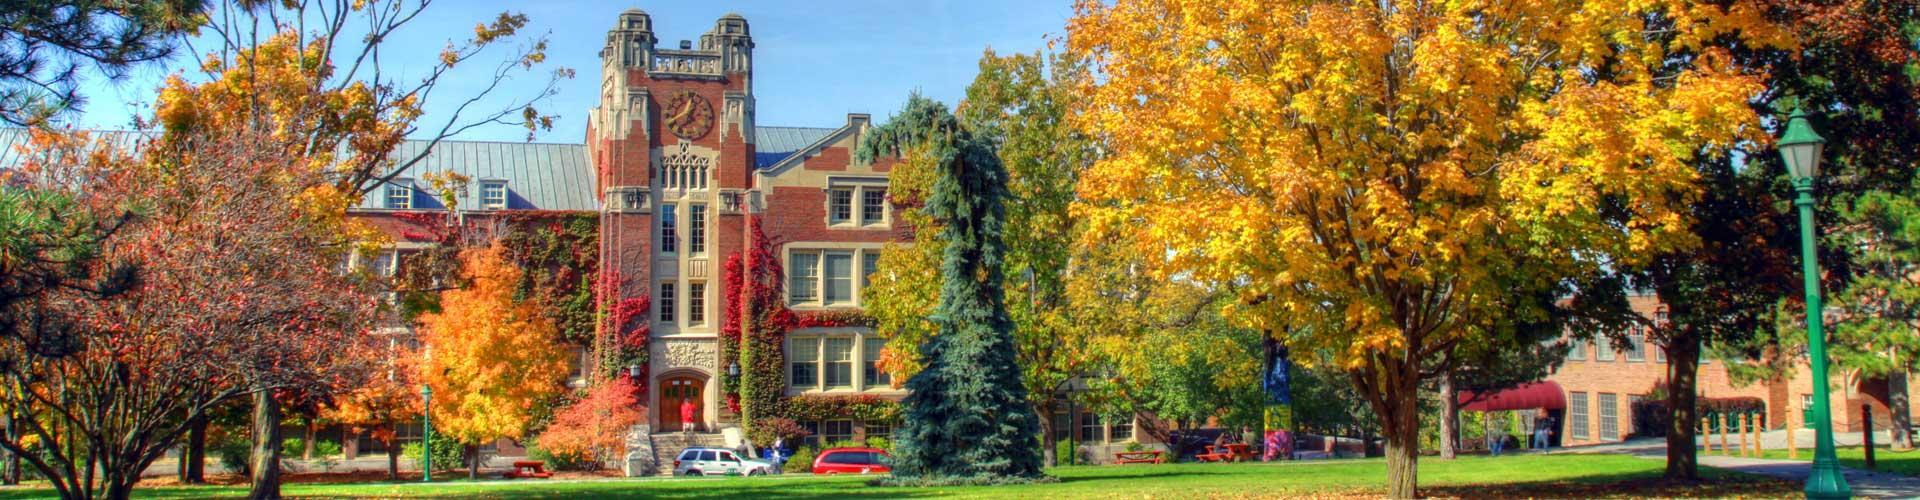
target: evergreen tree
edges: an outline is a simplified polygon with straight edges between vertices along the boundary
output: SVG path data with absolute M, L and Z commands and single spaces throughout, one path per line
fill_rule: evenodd
M 932 159 L 936 172 L 926 211 L 940 224 L 944 250 L 940 269 L 943 279 L 939 304 L 932 319 L 937 333 L 920 347 L 925 366 L 907 382 L 904 424 L 898 431 L 892 482 L 904 484 L 976 484 L 1026 481 L 1042 477 L 1042 457 L 1037 445 L 1037 418 L 1028 402 L 1016 356 L 1012 321 L 1005 309 L 1002 230 L 1006 220 L 1007 172 L 990 144 L 964 129 L 944 105 L 916 94 L 888 124 L 875 128 L 857 152 L 861 162 L 911 149 Z

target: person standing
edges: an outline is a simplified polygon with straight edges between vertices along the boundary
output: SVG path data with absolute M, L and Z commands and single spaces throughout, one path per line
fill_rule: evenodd
M 1550 437 L 1553 431 L 1554 421 L 1550 416 L 1543 416 L 1535 421 L 1535 428 L 1533 433 L 1532 448 L 1539 450 L 1544 453 L 1550 451 Z
M 679 410 L 681 421 L 683 434 L 692 434 L 695 424 L 695 416 L 696 408 L 693 402 L 689 398 L 682 401 Z

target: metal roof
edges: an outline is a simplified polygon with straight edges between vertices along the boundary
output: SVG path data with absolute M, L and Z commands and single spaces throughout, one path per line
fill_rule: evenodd
M 755 128 L 755 151 L 755 169 L 766 168 L 819 141 L 839 129 L 835 128 L 785 127 L 763 126 Z
M 506 182 L 507 209 L 571 210 L 588 211 L 598 210 L 598 201 L 593 191 L 593 172 L 584 144 L 572 144 L 443 140 L 433 146 L 431 153 L 395 180 L 414 188 L 411 209 L 444 209 L 444 205 L 430 191 L 430 187 L 421 178 L 429 173 L 452 171 L 471 179 L 459 200 L 464 208 L 479 208 L 479 190 L 484 181 Z M 394 153 L 397 158 L 411 158 L 429 145 L 427 140 L 407 140 Z M 384 189 L 377 188 L 363 199 L 358 208 L 369 209 L 386 208 L 387 199 Z

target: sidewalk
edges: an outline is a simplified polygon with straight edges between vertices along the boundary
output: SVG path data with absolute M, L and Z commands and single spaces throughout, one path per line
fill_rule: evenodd
M 1807 461 L 1748 458 L 1703 454 L 1698 457 L 1700 465 L 1722 469 L 1772 477 L 1803 483 L 1811 473 L 1811 463 Z M 1843 468 L 1846 479 L 1855 498 L 1907 498 L 1920 497 L 1920 478 L 1916 478 L 1892 474 Z

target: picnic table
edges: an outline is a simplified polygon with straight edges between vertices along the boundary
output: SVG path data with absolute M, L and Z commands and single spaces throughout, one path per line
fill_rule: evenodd
M 1198 454 L 1194 458 L 1204 462 L 1225 462 L 1230 461 L 1237 462 L 1251 460 L 1255 457 L 1249 446 L 1245 444 L 1228 444 L 1223 446 L 1206 445 L 1206 453 Z
M 1137 451 L 1133 452 L 1116 452 L 1114 463 L 1119 464 L 1152 463 L 1164 463 L 1162 456 L 1160 451 Z
M 544 470 L 544 462 L 540 461 L 515 461 L 513 464 L 513 470 L 506 473 L 504 477 L 510 479 L 519 478 L 550 478 L 552 473 Z

